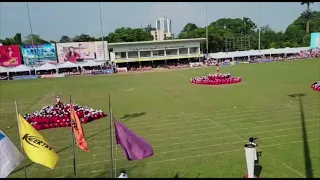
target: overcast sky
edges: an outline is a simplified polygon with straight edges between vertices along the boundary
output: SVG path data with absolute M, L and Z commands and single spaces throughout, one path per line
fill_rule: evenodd
M 129 3 L 125 2 L 112 2 L 101 2 L 103 25 L 103 29 L 106 35 L 111 32 L 120 27 L 129 27 L 136 28 L 149 23 L 155 26 L 155 20 L 160 17 L 165 16 L 172 20 L 172 28 L 174 33 L 179 33 L 186 23 L 190 22 L 202 26 L 206 26 L 205 13 L 205 2 L 142 2 Z M 62 35 L 74 36 L 83 33 L 95 36 L 101 36 L 101 31 L 99 9 L 99 2 L 44 2 L 42 3 L 29 3 L 33 33 L 39 35 L 43 38 L 49 40 L 59 40 Z M 307 7 L 301 6 L 299 2 L 257 3 L 253 3 L 245 2 L 241 3 L 229 2 L 208 2 L 208 21 L 209 23 L 218 19 L 227 17 L 234 18 L 250 17 L 257 25 L 259 24 L 260 4 L 262 8 L 261 15 L 261 25 L 267 25 L 276 30 L 283 30 L 297 18 Z M 0 39 L 6 37 L 11 37 L 18 32 L 22 33 L 23 37 L 27 36 L 30 32 L 26 3 L 17 3 L 1 3 L 0 18 Z M 320 3 L 318 2 L 311 5 L 312 10 L 320 11 Z

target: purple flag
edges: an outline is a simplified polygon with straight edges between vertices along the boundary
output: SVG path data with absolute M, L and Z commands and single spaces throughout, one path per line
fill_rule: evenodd
M 153 150 L 150 144 L 147 142 L 142 138 L 138 136 L 131 131 L 125 126 L 119 122 L 115 120 L 114 122 L 115 130 L 116 144 L 120 144 L 123 152 L 129 161 L 136 160 L 140 160 L 148 157 L 153 155 Z

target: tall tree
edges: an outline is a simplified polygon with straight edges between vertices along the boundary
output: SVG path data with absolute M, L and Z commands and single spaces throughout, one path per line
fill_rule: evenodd
M 41 36 L 35 34 L 31 34 L 27 36 L 23 42 L 23 44 L 32 44 L 33 41 L 33 44 L 45 44 L 49 43 L 49 42 L 39 37 Z
M 80 34 L 82 35 L 76 36 L 73 38 L 74 43 L 75 42 L 86 42 L 95 41 L 95 38 L 90 36 L 91 35 L 84 34 Z
M 13 38 L 14 44 L 21 45 L 22 45 L 22 38 L 21 33 L 16 33 L 14 37 Z
M 111 43 L 118 42 L 128 42 L 145 41 L 150 41 L 153 39 L 152 34 L 140 28 L 135 29 L 122 27 L 115 30 L 114 32 L 108 34 L 107 41 Z
M 68 36 L 64 35 L 60 38 L 59 42 L 62 43 L 72 42 L 71 41 L 71 40 Z
M 307 36 L 309 34 L 310 22 L 310 4 L 315 3 L 313 2 L 301 2 L 301 5 L 307 5 L 307 11 L 306 9 L 307 13 L 307 18 L 306 31 Z

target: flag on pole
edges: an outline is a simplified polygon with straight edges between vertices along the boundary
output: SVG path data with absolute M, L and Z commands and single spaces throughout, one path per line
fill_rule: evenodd
M 15 146 L 7 136 L 0 130 L 0 178 L 6 178 L 19 164 L 23 161 L 24 157 Z
M 83 130 L 79 119 L 76 113 L 72 104 L 71 102 L 70 105 L 70 115 L 72 127 L 75 139 L 77 144 L 79 148 L 87 152 L 89 152 L 89 150 L 87 146 L 86 140 L 85 139 Z
M 119 122 L 115 120 L 114 123 L 115 128 L 115 132 L 116 144 L 120 144 L 124 154 L 129 161 L 136 160 L 140 160 L 149 157 L 153 155 L 153 150 L 150 144 L 142 138 L 138 136 L 131 131 L 125 126 Z
M 40 164 L 49 168 L 54 169 L 55 166 L 58 160 L 58 157 L 56 153 L 41 134 L 35 129 L 19 114 L 18 113 L 19 130 L 20 140 L 25 153 L 30 160 L 36 163 Z

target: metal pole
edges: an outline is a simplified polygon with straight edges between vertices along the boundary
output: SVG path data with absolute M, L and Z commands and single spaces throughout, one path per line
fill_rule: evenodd
M 24 155 L 25 155 L 23 147 L 21 140 L 20 133 L 19 118 L 18 105 L 16 100 L 15 102 L 15 107 L 17 119 L 18 128 L 19 130 L 19 135 L 21 150 L 21 154 Z M 24 175 L 26 179 L 27 177 L 26 164 L 24 167 Z
M 34 48 L 34 44 L 33 33 L 31 20 L 29 6 L 28 2 L 25 3 L 27 3 L 27 7 L 28 17 L 29 23 L 31 34 L 31 38 L 32 48 Z M 36 55 L 37 51 L 34 50 L 34 61 L 36 59 Z
M 260 1 L 259 8 L 259 30 L 258 34 L 259 32 L 258 43 L 258 48 L 260 52 L 261 49 L 261 23 L 262 9 L 262 4 Z
M 31 34 L 31 37 L 32 45 L 34 45 L 33 37 L 33 33 L 31 20 L 29 6 L 27 1 L 26 4 L 27 2 L 27 7 L 28 17 Z
M 71 125 L 72 142 L 73 154 L 73 164 L 74 170 L 73 168 L 74 172 L 74 178 L 78 177 L 77 176 L 76 167 L 76 159 L 75 144 L 75 140 L 73 130 L 73 122 L 72 124 L 73 120 L 71 118 L 71 108 L 70 110 L 69 117 Z M 70 94 L 70 96 L 70 109 L 72 105 L 71 96 Z
M 206 49 L 207 59 L 208 57 L 208 23 L 207 10 L 207 2 L 205 3 L 206 5 L 206 12 L 205 10 L 206 14 Z
M 109 108 L 110 124 L 110 128 L 109 126 L 110 130 L 110 153 L 111 169 L 111 178 L 113 178 L 114 172 L 114 160 L 113 156 L 114 158 L 113 153 L 113 140 L 112 131 L 113 127 L 112 118 L 113 114 L 112 116 L 111 103 L 111 98 L 109 93 Z
M 99 6 L 100 18 L 101 34 L 102 41 L 103 45 L 103 56 L 105 61 L 106 61 L 105 52 L 105 46 L 103 34 L 104 34 L 103 29 L 102 13 L 101 8 L 101 2 L 99 2 Z

